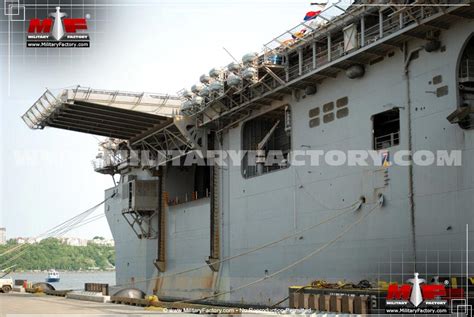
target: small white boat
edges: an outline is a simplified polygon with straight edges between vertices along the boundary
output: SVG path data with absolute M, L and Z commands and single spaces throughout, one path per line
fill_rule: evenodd
M 52 269 L 48 271 L 48 276 L 47 274 L 46 282 L 50 282 L 48 283 L 54 282 L 58 282 L 60 281 L 60 277 L 58 272 L 56 270 Z

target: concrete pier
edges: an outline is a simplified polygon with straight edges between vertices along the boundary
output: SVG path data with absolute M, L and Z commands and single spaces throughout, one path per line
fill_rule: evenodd
M 157 311 L 147 311 L 144 307 L 139 307 L 106 303 L 100 303 L 68 299 L 61 297 L 24 293 L 11 292 L 7 294 L 0 294 L 0 316 L 6 316 L 10 314 L 97 314 L 140 314 L 157 313 Z

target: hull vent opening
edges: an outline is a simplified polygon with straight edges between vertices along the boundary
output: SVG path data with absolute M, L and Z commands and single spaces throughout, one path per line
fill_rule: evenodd
M 474 36 L 472 36 L 463 52 L 459 63 L 458 74 L 458 87 L 459 95 L 458 108 L 447 117 L 448 121 L 453 124 L 458 124 L 463 129 L 474 129 Z
M 250 178 L 289 167 L 289 153 L 291 149 L 291 108 L 286 105 L 261 115 L 244 123 L 242 130 L 242 148 L 246 153 L 242 161 L 242 174 L 244 178 Z
M 373 125 L 373 146 L 374 150 L 380 150 L 390 148 L 396 146 L 400 144 L 400 117 L 399 110 L 400 109 L 396 108 L 377 114 L 372 117 Z

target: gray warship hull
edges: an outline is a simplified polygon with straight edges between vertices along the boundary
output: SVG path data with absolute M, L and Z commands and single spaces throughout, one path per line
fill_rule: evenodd
M 165 298 L 202 299 L 247 304 L 271 305 L 286 297 L 289 285 L 306 285 L 314 280 L 339 281 L 405 281 L 416 272 L 428 280 L 435 276 L 465 276 L 467 271 L 474 272 L 473 255 L 466 252 L 466 244 L 474 245 L 474 135 L 470 122 L 473 104 L 472 92 L 474 68 L 466 65 L 473 57 L 474 12 L 469 2 L 459 2 L 467 6 L 449 7 L 419 14 L 418 9 L 358 8 L 340 18 L 344 23 L 324 26 L 325 38 L 311 37 L 299 44 L 287 48 L 284 65 L 266 76 L 274 81 L 250 98 L 234 101 L 236 110 L 222 99 L 207 102 L 227 106 L 218 110 L 205 107 L 189 116 L 196 120 L 198 126 L 218 133 L 206 140 L 207 148 L 218 150 L 243 150 L 249 136 L 258 135 L 259 118 L 270 113 L 285 120 L 285 109 L 291 109 L 291 130 L 285 142 L 272 140 L 274 146 L 292 150 L 374 150 L 391 153 L 401 150 L 420 151 L 456 150 L 461 152 L 461 166 L 331 166 L 322 160 L 318 166 L 293 164 L 260 172 L 243 166 L 181 167 L 165 162 L 152 171 L 129 163 L 118 167 L 121 178 L 117 186 L 105 191 L 105 212 L 115 241 L 117 285 L 136 287 Z M 357 35 L 357 48 L 336 48 L 337 32 L 355 23 Z M 149 134 L 158 138 L 165 125 L 168 133 L 176 126 L 192 144 L 194 134 L 189 134 L 175 122 L 155 127 Z M 376 122 L 390 119 L 398 121 L 399 129 L 387 128 L 387 135 L 377 131 L 387 126 L 375 126 Z M 154 146 L 144 133 L 130 142 L 138 147 L 144 139 L 150 150 Z M 363 67 L 364 74 L 349 75 L 348 69 L 355 65 Z M 341 212 L 345 214 L 310 230 L 304 230 Z M 152 204 L 150 208 L 137 208 L 139 195 Z M 286 236 L 292 236 L 274 244 L 257 249 Z M 321 45 L 326 47 L 326 51 L 318 51 Z

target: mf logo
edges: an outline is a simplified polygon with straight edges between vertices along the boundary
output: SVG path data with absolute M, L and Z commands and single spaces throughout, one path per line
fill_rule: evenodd
M 409 284 L 404 284 L 400 286 L 396 284 L 391 284 L 388 289 L 387 296 L 387 300 L 403 300 L 410 301 L 417 308 L 423 301 L 428 300 L 433 300 L 439 297 L 446 296 L 446 290 L 444 285 L 435 285 L 437 284 L 428 285 L 424 279 L 418 279 L 418 273 L 415 273 L 413 279 L 408 280 Z
M 87 22 L 85 18 L 66 18 L 67 14 L 63 12 L 61 12 L 60 7 L 56 7 L 56 11 L 49 14 L 51 18 L 41 19 L 37 18 L 31 19 L 28 30 L 27 43 L 28 47 L 89 47 L 89 36 L 83 33 L 79 34 L 76 34 L 77 30 L 87 30 Z

